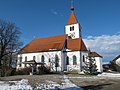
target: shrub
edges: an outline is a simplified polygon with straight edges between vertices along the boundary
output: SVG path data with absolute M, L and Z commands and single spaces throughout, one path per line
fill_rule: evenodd
M 78 74 L 78 70 L 72 70 L 70 71 L 64 72 L 64 74 Z
M 27 67 L 16 71 L 15 74 L 16 75 L 29 75 L 32 70 L 32 68 L 31 67 Z
M 46 74 L 50 73 L 50 68 L 46 67 L 43 65 L 42 65 L 38 67 L 38 74 Z

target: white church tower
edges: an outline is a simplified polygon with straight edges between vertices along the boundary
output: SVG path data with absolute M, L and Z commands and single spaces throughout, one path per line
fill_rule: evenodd
M 74 6 L 72 4 L 71 9 L 72 12 L 69 19 L 68 18 L 68 22 L 66 26 L 65 27 L 66 34 L 68 34 L 69 38 L 74 39 L 81 37 L 81 27 L 77 20 L 75 15 L 74 12 Z

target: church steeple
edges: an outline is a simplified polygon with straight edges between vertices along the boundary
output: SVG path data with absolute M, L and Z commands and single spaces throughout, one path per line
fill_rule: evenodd
M 69 0 L 71 1 L 71 10 L 74 11 L 74 9 L 73 0 Z
M 74 7 L 72 3 L 71 5 L 71 9 L 72 13 L 71 13 L 67 23 L 65 27 L 66 29 L 66 34 L 68 34 L 68 37 L 71 37 L 71 39 L 75 39 L 81 37 L 81 27 L 77 20 L 77 19 L 74 13 Z
M 74 11 L 74 7 L 75 6 L 71 5 L 71 10 Z
M 78 23 L 78 22 L 74 13 L 74 6 L 72 4 L 71 9 L 72 13 L 71 14 L 68 20 L 67 26 L 68 25 L 74 24 Z

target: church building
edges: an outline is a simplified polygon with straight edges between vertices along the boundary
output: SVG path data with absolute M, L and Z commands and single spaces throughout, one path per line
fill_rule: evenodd
M 86 60 L 87 55 L 88 57 L 88 50 L 81 36 L 81 27 L 79 22 L 78 22 L 76 17 L 74 13 L 74 8 L 72 5 L 71 9 L 71 13 L 67 23 L 65 27 L 65 34 L 61 35 L 48 37 L 44 38 L 40 38 L 33 40 L 21 49 L 18 54 L 18 58 L 17 69 L 25 68 L 26 67 L 30 65 L 27 63 L 33 63 L 33 61 L 36 63 L 40 64 L 42 63 L 47 66 L 51 68 L 52 71 L 56 71 L 57 68 L 57 71 L 66 71 L 77 70 L 81 72 L 83 69 L 84 63 Z M 97 67 L 99 72 L 102 72 L 102 56 L 96 53 L 90 54 L 96 57 L 97 57 L 97 61 L 98 63 Z

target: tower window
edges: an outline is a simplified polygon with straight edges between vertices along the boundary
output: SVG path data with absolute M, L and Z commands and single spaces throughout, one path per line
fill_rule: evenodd
M 70 29 L 70 31 L 74 31 L 74 26 L 71 26 Z

